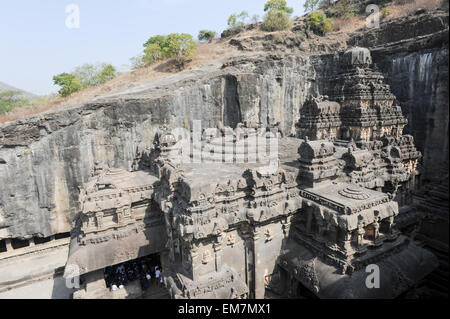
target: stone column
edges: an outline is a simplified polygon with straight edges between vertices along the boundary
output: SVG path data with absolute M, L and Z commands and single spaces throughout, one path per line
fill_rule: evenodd
M 258 240 L 262 237 L 261 234 L 261 230 L 256 228 L 255 228 L 252 234 L 253 245 L 254 253 L 254 299 L 264 299 L 265 291 L 265 275 L 263 267 L 258 267 L 262 265 L 259 259 L 259 255 L 265 248 L 262 240 Z
M 306 228 L 306 232 L 309 233 L 311 232 L 312 214 L 312 207 L 310 203 L 307 203 L 306 208 L 307 217 Z
M 364 225 L 360 223 L 358 226 L 357 233 L 357 246 L 360 247 L 362 246 L 364 236 L 365 232 Z
M 5 238 L 6 251 L 9 252 L 7 251 L 12 251 L 13 249 L 12 245 L 11 244 L 11 239 L 7 238 L 6 240 Z
M 222 251 L 222 244 L 221 246 L 222 239 L 222 235 L 219 235 L 216 240 L 216 243 L 213 244 L 213 248 L 215 253 L 215 264 L 216 272 L 220 272 L 220 271 L 222 267 L 222 255 L 221 257 Z

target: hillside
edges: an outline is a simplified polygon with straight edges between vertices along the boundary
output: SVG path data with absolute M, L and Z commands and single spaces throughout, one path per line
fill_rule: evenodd
M 26 99 L 30 99 L 37 98 L 37 96 L 33 94 L 20 89 L 18 89 L 14 87 L 0 81 L 0 92 L 11 91 L 16 91 L 21 92 L 20 98 L 21 97 Z
M 296 54 L 325 54 L 344 50 L 350 46 L 357 45 L 372 47 L 374 43 L 367 35 L 378 37 L 378 43 L 393 42 L 392 38 L 396 36 L 400 38 L 412 38 L 420 34 L 404 34 L 409 32 L 408 23 L 419 23 L 425 27 L 420 30 L 425 34 L 433 33 L 433 29 L 445 28 L 446 23 L 448 27 L 448 2 L 439 0 L 414 0 L 401 4 L 394 4 L 387 7 L 385 15 L 381 19 L 381 29 L 389 30 L 387 34 L 380 34 L 377 30 L 367 30 L 364 12 L 347 19 L 337 18 L 332 19 L 332 31 L 320 37 L 309 30 L 306 24 L 307 15 L 294 19 L 292 28 L 286 31 L 266 32 L 261 30 L 261 23 L 247 24 L 239 32 L 213 40 L 211 43 L 199 43 L 197 53 L 182 72 L 194 70 L 215 60 L 220 59 L 265 52 Z M 181 72 L 174 67 L 173 61 L 169 60 L 156 63 L 132 72 L 125 73 L 102 85 L 87 88 L 68 97 L 62 97 L 54 95 L 40 100 L 32 105 L 16 109 L 9 113 L 0 116 L 0 123 L 11 121 L 60 107 L 82 104 L 100 96 L 132 87 L 141 83 L 148 83 Z M 396 25 L 406 26 L 399 34 Z M 360 39 L 366 39 L 365 43 Z

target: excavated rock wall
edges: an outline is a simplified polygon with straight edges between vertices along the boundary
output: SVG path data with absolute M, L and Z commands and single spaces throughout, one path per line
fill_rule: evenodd
M 152 83 L 136 85 L 97 99 L 90 103 L 44 113 L 0 126 L 0 238 L 18 238 L 43 237 L 70 231 L 72 222 L 79 209 L 78 196 L 80 186 L 89 179 L 95 162 L 100 161 L 115 167 L 131 170 L 138 149 L 151 146 L 157 129 L 162 123 L 180 127 L 191 127 L 193 120 L 201 120 L 203 128 L 216 126 L 220 121 L 233 128 L 242 120 L 257 120 L 265 124 L 280 123 L 285 135 L 295 135 L 295 123 L 299 120 L 300 108 L 310 94 L 328 94 L 331 88 L 327 79 L 338 72 L 339 53 L 323 55 L 289 55 L 257 54 L 216 61 L 197 70 L 183 72 Z M 393 23 L 392 33 L 386 25 L 377 30 L 355 34 L 348 44 L 371 47 L 375 64 L 385 75 L 410 122 L 406 130 L 414 135 L 419 148 L 424 154 L 423 166 L 427 180 L 439 175 L 440 169 L 448 159 L 448 42 L 448 14 L 436 14 L 434 18 L 416 17 L 417 24 L 410 23 L 409 32 L 400 24 Z M 428 30 L 419 32 L 421 19 Z
M 68 232 L 79 208 L 78 197 L 80 186 L 90 178 L 91 170 L 97 160 L 115 167 L 131 170 L 138 148 L 148 147 L 152 145 L 154 135 L 159 126 L 165 123 L 180 127 L 192 125 L 192 120 L 202 120 L 202 128 L 213 127 L 221 121 L 232 128 L 245 119 L 256 119 L 265 124 L 280 122 L 286 134 L 293 134 L 299 117 L 299 108 L 308 96 L 315 91 L 315 72 L 307 56 L 290 56 L 283 58 L 276 56 L 257 55 L 252 57 L 235 58 L 228 61 L 209 65 L 197 71 L 185 72 L 147 85 L 135 86 L 83 106 L 78 106 L 46 113 L 0 126 L 0 238 L 29 238 L 33 236 L 46 237 L 54 234 Z

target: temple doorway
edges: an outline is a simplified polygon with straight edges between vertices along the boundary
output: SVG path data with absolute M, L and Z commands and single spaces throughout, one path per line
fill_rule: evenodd
M 161 257 L 159 253 L 157 253 L 140 258 L 115 265 L 106 267 L 104 270 L 104 280 L 106 288 L 113 294 L 122 295 L 125 291 L 128 298 L 157 299 L 168 298 L 168 292 L 164 284 L 164 270 L 161 264 Z

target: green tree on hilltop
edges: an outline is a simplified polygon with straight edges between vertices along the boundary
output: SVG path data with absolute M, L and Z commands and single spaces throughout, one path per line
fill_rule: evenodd
M 312 11 L 314 11 L 318 7 L 320 0 L 305 0 L 304 7 L 307 12 Z
M 172 33 L 167 36 L 166 42 L 167 46 L 165 51 L 167 58 L 175 58 L 179 64 L 183 64 L 188 60 L 192 59 L 197 49 L 197 45 L 193 38 L 190 34 L 182 34 Z
M 80 79 L 74 75 L 69 73 L 62 73 L 53 77 L 53 81 L 55 85 L 61 86 L 59 93 L 61 96 L 66 97 L 82 89 L 84 87 L 83 86 Z
M 274 10 L 278 10 L 283 11 L 289 14 L 292 14 L 294 10 L 291 8 L 287 7 L 287 3 L 286 0 L 270 0 L 268 1 L 267 1 L 264 7 L 264 10 L 265 12 Z
M 142 58 L 143 62 L 149 65 L 165 58 L 174 58 L 180 66 L 183 66 L 186 61 L 192 59 L 197 49 L 197 45 L 192 36 L 184 33 L 183 34 L 173 33 L 166 36 L 158 35 L 150 38 L 144 45 L 144 55 Z
M 75 68 L 75 70 L 70 74 L 72 74 L 79 79 L 83 87 L 84 88 L 99 85 L 104 83 L 110 80 L 116 76 L 116 69 L 111 64 L 101 63 L 96 64 L 84 64 L 80 66 Z
M 239 27 L 241 27 L 245 25 L 245 21 L 249 18 L 249 15 L 247 11 L 242 11 L 241 13 L 237 14 L 232 14 L 228 19 L 228 26 L 232 28 Z
M 106 83 L 106 82 L 111 80 L 116 77 L 117 73 L 117 71 L 115 67 L 111 64 L 105 64 L 102 69 L 97 73 L 95 77 L 96 79 L 96 83 L 101 84 Z
M 198 38 L 200 41 L 204 41 L 211 42 L 217 34 L 215 31 L 209 30 L 201 30 L 199 33 Z

